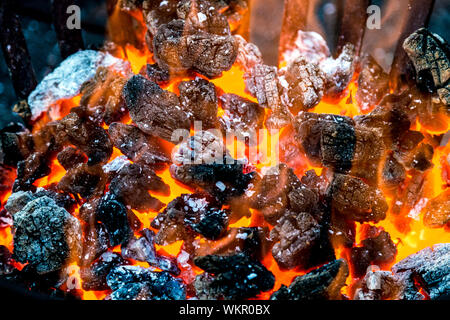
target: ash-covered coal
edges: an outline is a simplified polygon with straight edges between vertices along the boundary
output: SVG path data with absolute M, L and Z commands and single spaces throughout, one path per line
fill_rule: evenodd
M 274 275 L 269 271 L 258 261 L 254 260 L 243 253 L 227 256 L 210 255 L 202 257 L 196 257 L 193 262 L 199 267 L 206 271 L 204 274 L 198 275 L 195 281 L 196 292 L 199 299 L 221 299 L 219 298 L 234 300 L 255 297 L 261 292 L 267 291 L 273 288 L 275 281 Z
M 242 36 L 238 35 L 234 35 L 235 40 L 238 44 L 238 54 L 236 59 L 236 63 L 240 65 L 246 72 L 248 72 L 257 65 L 263 64 L 263 60 L 262 55 L 258 47 L 252 43 L 247 42 Z
M 9 197 L 7 201 L 4 205 L 4 208 L 12 215 L 13 215 L 20 211 L 30 202 L 41 197 L 47 197 L 53 200 L 55 204 L 65 209 L 70 212 L 76 204 L 74 199 L 67 194 L 55 192 L 51 190 L 47 190 L 42 188 L 38 188 L 34 193 L 29 191 L 20 191 L 12 193 Z
M 36 269 L 37 273 L 42 274 L 58 270 L 62 267 L 69 258 L 79 258 L 81 247 L 81 228 L 78 220 L 56 204 L 54 200 L 44 196 L 27 203 L 20 211 L 14 214 L 14 247 L 13 256 L 16 261 L 23 263 L 27 262 Z
M 148 269 L 137 266 L 120 266 L 113 269 L 107 276 L 107 284 L 113 291 L 110 295 L 110 300 L 182 300 L 186 299 L 185 287 L 181 280 L 173 277 L 168 272 L 154 272 Z
M 404 291 L 404 285 L 400 279 L 394 276 L 388 271 L 384 271 L 376 270 L 374 271 L 370 270 L 358 285 L 353 298 L 355 300 L 396 300 L 400 299 Z
M 344 259 L 339 259 L 329 263 L 302 276 L 296 277 L 288 287 L 282 285 L 280 289 L 272 294 L 270 300 L 341 300 L 342 298 L 340 290 L 345 284 L 346 279 L 349 274 L 348 269 L 348 265 Z

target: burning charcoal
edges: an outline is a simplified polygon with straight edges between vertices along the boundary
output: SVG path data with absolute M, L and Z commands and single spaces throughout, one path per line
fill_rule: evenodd
M 242 227 L 240 228 L 229 228 L 227 234 L 220 239 L 212 241 L 210 240 L 201 242 L 195 249 L 194 256 L 218 255 L 232 255 L 241 252 L 243 252 L 256 259 L 262 259 L 269 250 L 271 244 L 268 238 L 268 228 L 254 227 Z
M 14 269 L 13 265 L 12 264 L 12 256 L 7 247 L 0 245 L 0 276 L 7 275 L 5 274 L 10 274 Z
M 256 183 L 255 188 L 255 192 L 249 200 L 252 208 L 260 210 L 266 220 L 274 224 L 276 221 L 283 213 L 289 205 L 289 200 L 288 196 L 290 192 L 296 188 L 301 186 L 301 183 L 291 168 L 287 167 L 284 163 L 277 167 L 273 167 L 268 170 L 261 180 Z
M 126 78 L 114 72 L 107 68 L 100 67 L 97 72 L 94 78 L 82 85 L 81 90 L 82 97 L 80 103 L 80 105 L 88 107 L 90 109 L 99 109 L 103 110 L 101 117 L 107 125 L 111 123 L 111 122 L 120 120 L 125 111 L 124 101 L 121 94 L 123 87 L 127 81 Z
M 258 64 L 253 67 L 250 71 L 244 75 L 245 82 L 246 86 L 246 90 L 252 94 L 258 101 L 261 106 L 265 108 L 272 108 L 281 104 L 280 97 L 277 84 L 278 83 L 277 72 L 277 68 L 272 66 L 262 65 L 264 64 Z
M 158 84 L 159 85 L 166 84 L 169 82 L 170 76 L 169 71 L 161 68 L 160 68 L 158 64 L 148 64 L 142 68 L 140 72 L 140 74 L 147 78 L 149 80 Z
M 277 224 L 271 232 L 271 239 L 276 242 L 272 249 L 272 255 L 277 262 L 282 268 L 291 269 L 298 266 L 302 268 L 308 266 L 310 256 L 312 250 L 320 235 L 320 227 L 318 223 L 311 214 L 305 212 L 299 213 L 288 211 L 278 220 Z
M 83 198 L 88 198 L 94 196 L 102 195 L 105 188 L 106 182 L 106 177 L 100 165 L 91 166 L 81 163 L 68 171 L 66 173 L 60 181 L 57 187 L 58 189 L 71 194 L 75 196 L 79 195 Z
M 121 10 L 126 11 L 133 11 L 141 8 L 143 3 L 143 0 L 119 0 L 117 3 L 118 6 Z
M 322 199 L 326 196 L 326 192 L 328 188 L 330 182 L 324 174 L 317 176 L 315 170 L 309 170 L 302 176 L 301 180 L 302 184 L 303 184 L 318 195 L 319 195 L 320 199 Z
M 258 47 L 252 43 L 248 43 L 243 37 L 239 35 L 234 36 L 238 45 L 238 53 L 236 61 L 246 72 L 248 72 L 257 65 L 262 65 L 263 63 L 262 55 Z
M 59 100 L 71 98 L 79 94 L 82 84 L 94 77 L 99 66 L 112 69 L 125 75 L 131 72 L 130 63 L 114 57 L 107 53 L 91 50 L 82 50 L 70 56 L 59 65 L 53 72 L 49 74 L 41 81 L 33 92 L 28 96 L 28 103 L 32 112 L 32 116 L 31 120 L 35 121 L 42 113 L 46 111 Z
M 213 83 L 207 81 L 201 78 L 197 78 L 194 80 L 181 82 L 178 86 L 180 94 L 180 100 L 182 108 L 190 116 L 192 121 L 201 121 L 203 129 L 209 129 L 217 126 L 217 112 L 218 108 L 217 104 L 218 102 L 216 93 L 216 89 Z
M 13 219 L 11 213 L 9 213 L 6 209 L 2 209 L 1 211 L 0 209 L 0 229 L 10 227 L 13 223 Z
M 77 165 L 81 163 L 86 163 L 88 159 L 87 159 L 86 155 L 77 149 L 73 147 L 67 147 L 60 152 L 58 153 L 57 158 L 58 162 L 65 168 L 63 169 L 69 170 Z
M 123 90 L 125 101 L 133 121 L 142 131 L 148 134 L 158 136 L 168 141 L 171 141 L 173 132 L 178 129 L 190 130 L 190 123 L 187 114 L 181 109 L 181 105 L 177 96 L 173 93 L 163 90 L 155 83 L 150 81 L 139 75 L 135 75 L 128 81 Z
M 143 11 L 145 20 L 148 30 L 148 36 L 154 37 L 161 26 L 168 23 L 173 20 L 177 19 L 177 0 L 170 0 L 166 1 L 143 1 Z
M 305 32 L 301 30 L 298 30 L 296 39 L 293 47 L 283 53 L 283 57 L 287 64 L 291 63 L 300 57 L 304 57 L 308 61 L 311 63 L 318 64 L 322 61 L 326 59 L 330 56 L 330 51 L 326 42 L 323 37 L 319 34 L 315 32 Z
M 450 75 L 450 51 L 446 42 L 439 36 L 430 32 L 426 28 L 421 28 L 408 37 L 403 44 L 404 49 L 413 63 L 417 74 L 417 82 L 431 92 L 437 92 L 443 104 L 450 105 L 450 87 L 449 83 Z
M 151 196 L 148 192 L 149 190 L 159 192 L 167 195 L 169 191 L 169 186 L 164 183 L 155 173 L 152 169 L 144 165 L 134 163 L 130 163 L 120 169 L 111 181 L 109 189 L 112 195 L 114 195 L 118 200 L 123 201 L 124 204 L 136 210 L 144 212 L 150 210 L 160 210 L 164 205 L 157 199 Z
M 102 127 L 98 126 L 90 120 L 85 108 L 80 107 L 78 108 L 73 108 L 70 113 L 59 122 L 58 126 L 58 130 L 65 133 L 65 139 L 74 145 L 88 156 L 88 164 L 92 165 L 106 162 L 110 157 L 113 151 L 113 148 L 107 132 Z
M 34 189 L 33 183 L 37 180 L 50 174 L 50 169 L 48 165 L 49 158 L 44 154 L 36 152 L 31 154 L 27 159 L 19 162 L 17 168 L 17 178 L 15 182 L 14 181 L 13 191 L 16 192 L 20 190 L 27 190 Z
M 126 246 L 122 246 L 122 256 L 125 258 L 132 259 L 149 263 L 149 265 L 160 269 L 168 272 L 174 275 L 180 275 L 180 270 L 177 265 L 175 259 L 168 258 L 157 254 L 154 243 L 155 237 L 154 232 L 148 229 L 145 229 L 141 231 L 142 236 L 137 239 L 134 237 L 129 240 Z
M 387 188 L 392 189 L 396 188 L 405 180 L 406 176 L 406 171 L 403 165 L 396 159 L 395 155 L 391 154 L 386 158 L 382 173 L 382 179 L 383 183 Z
M 368 185 L 363 180 L 348 175 L 336 174 L 328 191 L 332 201 L 332 207 L 336 212 L 350 220 L 361 222 L 371 221 L 376 222 L 383 220 L 385 217 L 388 206 L 380 190 L 374 188 Z
M 33 147 L 33 143 L 30 132 L 20 124 L 8 126 L 0 130 L 0 163 L 9 166 L 16 167 L 18 162 L 26 159 L 32 153 Z
M 355 47 L 351 44 L 346 44 L 343 48 L 341 54 L 335 60 L 331 57 L 324 60 L 319 64 L 320 68 L 324 74 L 325 84 L 325 95 L 332 98 L 340 98 L 343 92 L 347 87 L 353 76 L 355 65 L 354 66 L 355 54 Z
M 152 136 L 148 136 L 138 128 L 132 125 L 128 125 L 120 123 L 112 123 L 109 127 L 109 133 L 111 140 L 116 148 L 117 148 L 131 160 L 137 162 L 149 165 L 168 163 L 170 160 L 169 156 L 162 148 L 157 138 Z
M 425 171 L 429 169 L 434 166 L 433 165 L 432 160 L 434 152 L 433 148 L 430 144 L 421 143 L 414 151 L 410 158 L 406 163 L 407 167 L 415 169 L 421 171 Z
M 450 244 L 444 243 L 442 244 L 437 244 L 432 247 L 427 248 L 409 256 L 396 264 L 392 268 L 393 274 L 399 278 L 406 286 L 403 299 L 410 300 L 420 300 L 424 299 L 424 295 L 419 291 L 424 290 L 431 300 L 445 300 L 450 298 L 450 283 L 448 280 L 450 276 L 450 269 L 448 268 L 450 261 Z
M 335 246 L 343 247 L 348 248 L 352 248 L 355 243 L 356 229 L 356 224 L 354 221 L 350 220 L 335 212 L 332 212 L 331 215 L 329 230 L 328 230 L 330 242 Z
M 388 93 L 389 87 L 389 81 L 388 74 L 385 73 L 382 68 L 375 60 L 372 56 L 367 56 L 358 79 L 358 88 L 355 97 L 359 107 L 364 112 L 366 112 L 377 106 L 383 97 Z
M 115 197 L 107 195 L 102 198 L 99 203 L 95 214 L 96 220 L 100 222 L 104 225 L 109 237 L 109 241 L 111 246 L 115 246 L 121 244 L 125 244 L 132 235 L 132 231 L 129 225 L 127 210 L 124 204 L 113 198 Z
M 151 224 L 153 228 L 160 229 L 156 236 L 156 243 L 160 245 L 172 243 L 179 240 L 187 240 L 195 238 L 196 234 L 200 234 L 209 239 L 217 239 L 223 234 L 227 227 L 228 223 L 228 212 L 221 210 L 214 198 L 206 194 L 196 193 L 198 194 L 184 194 L 169 203 L 164 211 L 158 214 Z
M 363 280 L 359 288 L 355 292 L 353 299 L 356 300 L 398 300 L 400 299 L 404 289 L 403 285 L 397 277 L 393 276 L 390 272 L 386 271 L 368 271 Z
M 360 241 L 362 246 L 351 248 L 351 260 L 353 267 L 354 276 L 359 277 L 365 275 L 367 270 L 370 265 L 377 265 L 392 262 L 394 259 L 397 252 L 397 249 L 388 232 L 373 226 L 364 225 L 365 230 L 363 230 L 363 234 L 364 240 Z
M 286 104 L 293 112 L 297 112 L 300 110 L 306 110 L 310 109 L 319 103 L 323 95 L 325 80 L 324 75 L 317 65 L 310 63 L 305 57 L 300 57 L 287 66 L 287 68 L 280 69 L 279 74 L 279 79 L 283 92 L 281 97 L 284 104 Z
M 450 189 L 447 189 L 439 195 L 433 199 L 429 201 L 423 210 L 424 214 L 423 218 L 424 224 L 430 227 L 436 228 L 437 227 L 442 227 L 450 222 Z
M 220 119 L 220 123 L 223 131 L 226 133 L 230 132 L 236 135 L 238 139 L 244 139 L 248 136 L 249 144 L 256 144 L 255 137 L 251 137 L 252 134 L 255 134 L 258 129 L 262 128 L 265 114 L 263 109 L 258 104 L 234 94 L 225 94 L 220 97 L 224 114 Z
M 173 277 L 168 272 L 153 272 L 148 269 L 136 266 L 119 266 L 112 270 L 107 277 L 107 284 L 113 291 L 111 295 L 111 300 L 182 300 L 186 299 L 185 288 L 181 280 Z
M 52 121 L 54 122 L 49 122 L 44 125 L 40 130 L 33 134 L 34 150 L 42 153 L 47 154 L 55 152 L 58 153 L 62 149 L 65 142 L 64 139 L 64 135 L 58 131 L 58 121 Z
M 47 197 L 42 197 L 28 203 L 23 209 L 14 215 L 14 259 L 19 262 L 24 263 L 28 262 L 32 266 L 36 268 L 37 273 L 42 274 L 58 270 L 63 266 L 69 257 L 79 257 L 81 249 L 81 228 L 77 219 L 69 214 L 66 210 L 56 205 L 55 201 Z
M 114 252 L 105 252 L 100 256 L 98 260 L 93 263 L 90 267 L 85 267 L 80 269 L 80 275 L 81 277 L 83 290 L 108 290 L 109 288 L 106 282 L 106 279 L 111 270 L 119 266 L 126 264 L 126 261 L 118 254 Z
M 195 286 L 197 293 L 198 299 L 216 298 L 214 299 L 222 298 L 232 300 L 244 299 L 254 297 L 261 292 L 267 291 L 273 288 L 275 281 L 274 275 L 269 271 L 259 262 L 242 253 L 230 256 L 225 256 L 211 255 L 195 258 L 194 263 L 207 272 L 196 277 Z M 214 274 L 213 278 L 209 274 Z
M 345 284 L 346 279 L 349 273 L 348 270 L 348 265 L 344 259 L 340 259 L 329 263 L 302 276 L 296 277 L 292 282 L 289 287 L 283 285 L 279 290 L 273 293 L 270 299 L 273 300 L 341 300 L 342 296 L 340 290 Z
M 107 231 L 104 225 L 95 221 L 95 214 L 89 222 L 83 226 L 83 248 L 82 253 L 81 266 L 87 267 L 110 247 L 109 240 L 109 236 Z

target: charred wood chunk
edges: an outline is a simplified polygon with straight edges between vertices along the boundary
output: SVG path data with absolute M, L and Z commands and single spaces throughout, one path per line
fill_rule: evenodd
M 202 241 L 195 249 L 194 256 L 219 255 L 232 255 L 241 252 L 243 252 L 252 257 L 258 260 L 263 258 L 269 250 L 271 245 L 268 228 L 254 227 L 243 227 L 239 228 L 229 228 L 227 234 L 217 240 Z
M 47 155 L 37 152 L 35 152 L 29 156 L 26 160 L 20 161 L 17 166 L 17 177 L 14 183 L 13 192 L 31 190 L 35 189 L 33 183 L 37 180 L 46 176 L 50 174 L 51 170 L 49 166 L 49 160 Z
M 301 183 L 313 191 L 318 195 L 320 199 L 324 199 L 325 195 L 326 197 L 326 192 L 330 183 L 330 182 L 325 174 L 321 174 L 319 177 L 316 173 L 315 170 L 308 170 L 301 178 Z
M 157 64 L 148 64 L 142 68 L 140 71 L 140 74 L 145 77 L 149 80 L 158 84 L 159 85 L 167 84 L 168 83 L 170 79 L 170 75 L 168 70 L 162 68 Z
M 56 205 L 55 201 L 47 197 L 41 197 L 30 202 L 20 211 L 14 215 L 14 247 L 13 258 L 17 261 L 23 263 L 28 262 L 31 266 L 35 267 L 38 274 L 42 274 L 58 270 L 63 266 L 70 257 L 79 258 L 81 247 L 81 228 L 77 219 L 69 214 L 66 210 Z
M 422 197 L 424 186 L 426 174 L 427 173 L 417 172 L 411 178 L 407 178 L 405 185 L 394 195 L 395 202 L 393 204 L 392 208 L 392 212 L 396 215 L 403 218 L 403 220 L 408 219 L 407 215 L 410 210 L 415 206 Z M 404 220 L 400 225 L 396 226 L 401 229 L 408 227 Z M 405 231 L 407 229 L 402 229 Z
M 186 299 L 185 287 L 181 280 L 173 277 L 168 272 L 154 272 L 149 269 L 136 266 L 119 266 L 112 270 L 107 277 L 107 284 L 113 291 L 110 296 L 112 300 L 182 300 Z
M 421 28 L 408 37 L 403 44 L 404 49 L 413 63 L 417 74 L 417 82 L 430 92 L 437 92 L 443 104 L 450 105 L 450 50 L 447 43 L 439 36 L 430 32 L 426 28 Z
M 93 263 L 89 267 L 85 267 L 80 269 L 80 275 L 82 282 L 82 286 L 83 290 L 97 290 L 108 290 L 109 288 L 106 282 L 106 279 L 111 270 L 119 266 L 127 264 L 120 254 L 113 252 L 105 252 Z
M 310 257 L 312 253 L 312 249 L 320 236 L 320 228 L 319 224 L 311 214 L 305 212 L 297 213 L 288 210 L 278 221 L 277 224 L 271 231 L 271 238 L 275 243 L 272 249 L 272 255 L 277 262 L 282 268 L 291 269 L 297 267 L 303 268 L 308 266 Z
M 155 83 L 146 79 L 140 75 L 134 75 L 125 85 L 123 91 L 124 98 L 131 117 L 134 123 L 144 132 L 151 135 L 158 136 L 170 142 L 174 131 L 178 129 L 190 130 L 190 122 L 187 113 L 182 110 L 180 102 L 176 94 L 163 90 Z
M 1 276 L 12 273 L 14 269 L 14 267 L 12 263 L 12 255 L 8 249 L 8 248 L 2 245 L 0 245 L 0 276 Z
M 142 163 L 148 165 L 162 164 L 170 162 L 169 155 L 162 148 L 158 138 L 147 135 L 138 128 L 132 125 L 128 125 L 120 123 L 112 123 L 108 130 L 111 140 L 116 148 L 117 148 L 131 160 L 134 162 Z
M 16 167 L 19 161 L 23 161 L 32 153 L 34 146 L 31 134 L 28 130 L 21 125 L 17 124 L 8 126 L 0 130 L 0 163 L 9 166 Z
M 325 84 L 325 76 L 317 65 L 311 63 L 304 57 L 299 57 L 286 67 L 279 71 L 279 81 L 282 91 L 282 102 L 288 106 L 293 112 L 304 111 L 310 109 L 319 103 L 323 95 Z
M 223 132 L 235 134 L 238 139 L 248 141 L 249 144 L 257 144 L 256 138 L 257 130 L 263 127 L 264 116 L 265 114 L 264 109 L 259 106 L 258 104 L 234 94 L 223 94 L 220 98 L 224 112 L 224 115 L 219 119 Z
M 166 1 L 143 1 L 143 11 L 146 25 L 147 25 L 149 35 L 152 37 L 155 36 L 159 28 L 163 25 L 168 23 L 173 20 L 177 19 L 177 8 L 178 0 L 170 0 Z
M 450 269 L 448 269 L 450 257 L 450 246 L 447 242 L 442 244 L 437 244 L 432 247 L 424 249 L 404 259 L 392 267 L 393 274 L 401 279 L 407 285 L 402 299 L 411 300 L 422 300 L 425 296 L 420 292 L 424 290 L 431 300 L 449 299 L 450 295 Z
M 113 151 L 112 144 L 106 131 L 101 127 L 97 125 L 92 121 L 89 118 L 85 108 L 74 108 L 71 112 L 58 123 L 58 129 L 60 132 L 64 132 L 66 140 L 76 146 L 88 156 L 88 164 L 92 165 L 106 162 L 110 157 Z
M 258 261 L 254 260 L 243 253 L 230 256 L 225 256 L 211 255 L 195 258 L 193 263 L 207 272 L 196 277 L 195 285 L 197 292 L 197 296 L 201 299 L 215 298 L 216 299 L 220 298 L 236 300 L 254 297 L 261 292 L 267 291 L 273 288 L 275 281 L 274 275 L 269 271 Z
M 274 224 L 289 206 L 289 195 L 294 189 L 302 187 L 300 181 L 291 168 L 281 163 L 279 166 L 270 168 L 262 178 L 262 179 L 255 183 L 254 193 L 249 200 L 251 208 L 260 210 L 266 220 L 271 223 Z M 294 193 L 291 197 L 297 197 Z
M 86 155 L 84 153 L 77 149 L 73 147 L 67 147 L 62 150 L 62 151 L 58 153 L 57 158 L 58 162 L 65 168 L 63 169 L 69 170 L 81 163 L 87 163 L 88 160 Z
M 331 242 L 334 246 L 342 246 L 346 248 L 351 248 L 355 245 L 356 229 L 356 223 L 352 220 L 350 220 L 336 212 L 332 212 L 331 215 L 330 224 L 328 232 L 329 234 L 329 238 Z
M 430 227 L 436 228 L 437 227 L 442 227 L 450 222 L 450 189 L 446 190 L 439 195 L 433 199 L 429 201 L 423 210 L 424 213 L 423 218 L 424 224 Z
M 103 194 L 106 184 L 106 177 L 100 165 L 89 166 L 88 164 L 81 163 L 67 171 L 63 178 L 59 182 L 57 187 L 58 189 L 71 194 L 76 197 L 79 195 L 83 198 L 88 198 L 94 196 L 99 196 Z
M 58 121 L 54 121 L 46 124 L 38 131 L 35 133 L 33 135 L 34 150 L 46 154 L 61 151 L 65 142 L 64 133 L 58 132 Z
M 156 243 L 160 245 L 172 243 L 179 240 L 186 240 L 193 239 L 198 233 L 208 239 L 217 239 L 223 234 L 227 227 L 228 223 L 228 212 L 221 210 L 219 205 L 213 197 L 207 194 L 196 193 L 194 194 L 184 194 L 169 203 L 166 208 L 153 220 L 151 226 L 159 230 L 156 236 Z
M 218 102 L 215 85 L 207 80 L 200 78 L 194 80 L 181 82 L 178 87 L 180 94 L 180 100 L 182 108 L 189 114 L 192 121 L 201 121 L 203 129 L 209 129 L 217 126 L 217 120 Z
M 358 88 L 355 95 L 356 101 L 363 112 L 366 112 L 377 106 L 382 99 L 389 91 L 389 79 L 388 75 L 376 61 L 372 56 L 369 56 L 365 59 L 363 67 L 358 79 Z
M 265 108 L 273 108 L 281 104 L 280 95 L 278 88 L 278 83 L 277 68 L 272 66 L 263 65 L 263 64 L 256 65 L 247 73 L 244 76 L 246 86 L 246 90 L 255 97 L 260 105 Z
M 404 285 L 398 278 L 394 276 L 388 271 L 368 271 L 358 288 L 355 291 L 353 299 L 356 300 L 399 300 L 402 296 L 404 289 Z
M 348 265 L 344 259 L 339 259 L 329 263 L 302 276 L 296 277 L 291 284 L 287 287 L 283 285 L 279 290 L 273 293 L 270 299 L 273 300 L 341 300 L 342 298 L 340 291 L 345 284 L 346 279 L 349 274 L 348 269 Z
M 384 263 L 388 263 L 393 261 L 397 252 L 397 249 L 388 232 L 373 226 L 364 225 L 365 230 L 363 230 L 363 234 L 364 240 L 361 241 L 361 246 L 355 247 L 351 249 L 351 261 L 353 268 L 353 272 L 354 276 L 359 277 L 364 276 L 370 265 L 379 265 Z
M 111 194 L 128 206 L 138 211 L 159 210 L 163 207 L 163 204 L 157 199 L 151 196 L 148 191 L 154 191 L 166 194 L 169 192 L 169 186 L 164 183 L 155 173 L 152 169 L 147 166 L 136 163 L 129 163 L 121 168 L 114 177 L 111 182 L 109 188 Z
M 380 190 L 370 186 L 360 179 L 348 175 L 336 174 L 331 184 L 328 192 L 331 199 L 332 209 L 339 214 L 350 220 L 361 222 L 366 222 L 370 221 L 377 222 L 382 220 L 385 218 L 388 206 Z
M 382 173 L 382 181 L 383 185 L 389 189 L 393 189 L 398 187 L 402 183 L 403 183 L 406 177 L 406 171 L 404 167 L 396 158 L 394 154 L 391 154 L 386 158 Z
M 129 259 L 133 259 L 139 261 L 147 262 L 151 266 L 155 267 L 168 272 L 174 275 L 180 275 L 180 270 L 175 259 L 166 257 L 159 255 L 156 251 L 155 244 L 155 235 L 153 231 L 148 229 L 145 229 L 141 231 L 142 236 L 139 238 L 131 237 L 127 244 L 122 247 L 122 257 Z

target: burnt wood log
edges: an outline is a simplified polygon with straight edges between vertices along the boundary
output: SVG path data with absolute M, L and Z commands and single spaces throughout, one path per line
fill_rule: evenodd
M 403 25 L 403 30 L 398 40 L 393 62 L 391 67 L 390 78 L 393 86 L 398 90 L 403 82 L 411 81 L 413 76 L 415 73 L 414 68 L 408 57 L 408 56 L 403 48 L 403 44 L 406 38 L 419 28 L 427 26 L 429 22 L 434 6 L 435 0 L 409 0 L 408 7 L 409 13 L 407 19 Z
M 0 39 L 4 56 L 10 73 L 13 86 L 18 99 L 26 99 L 31 92 L 37 85 L 35 73 L 31 63 L 31 59 L 22 30 L 18 15 L 12 10 L 12 3 L 8 0 L 2 0 L 0 3 Z
M 71 5 L 73 1 L 69 0 L 52 0 L 52 8 L 53 24 L 56 32 L 61 55 L 63 59 L 67 58 L 68 56 L 84 48 L 81 29 L 69 29 L 67 23 L 68 20 L 71 14 L 67 13 L 67 8 Z

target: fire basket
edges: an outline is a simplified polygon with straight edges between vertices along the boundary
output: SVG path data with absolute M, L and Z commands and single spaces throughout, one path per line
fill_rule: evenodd
M 450 300 L 450 132 L 450 52 L 438 14 L 450 15 L 444 1 L 424 0 L 379 1 L 361 0 L 109 0 L 96 7 L 107 16 L 106 26 L 84 19 L 89 1 L 39 1 L 17 4 L 0 0 L 0 27 L 2 47 L 12 86 L 4 95 L 14 96 L 15 121 L 3 125 L 0 131 L 0 287 L 14 294 L 42 298 L 113 300 L 242 300 Z M 48 58 L 34 56 L 20 24 L 23 17 L 47 23 L 60 50 L 60 62 L 44 74 L 33 67 L 33 61 Z M 87 33 L 106 34 L 99 47 L 86 40 Z

